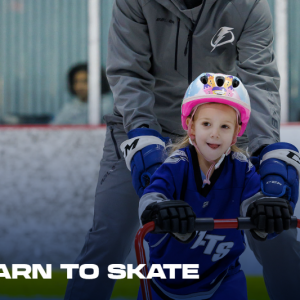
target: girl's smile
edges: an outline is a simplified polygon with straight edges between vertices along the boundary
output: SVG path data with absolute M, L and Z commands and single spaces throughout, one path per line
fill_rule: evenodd
M 216 149 L 221 145 L 217 144 L 213 144 L 207 143 L 208 146 L 213 149 Z

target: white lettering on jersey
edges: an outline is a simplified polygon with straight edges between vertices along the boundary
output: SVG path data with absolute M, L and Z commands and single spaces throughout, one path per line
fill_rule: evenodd
M 222 241 L 224 240 L 226 236 L 214 235 L 210 234 L 206 234 L 206 231 L 202 231 L 197 233 L 198 237 L 192 246 L 191 249 L 195 249 L 199 246 L 206 246 L 203 252 L 203 254 L 210 255 L 214 255 L 212 257 L 212 261 L 216 261 L 221 259 L 227 255 L 230 251 L 230 249 L 234 246 L 234 242 L 227 242 L 219 243 L 214 253 L 214 254 L 213 253 L 213 251 L 218 242 Z
M 232 242 L 223 242 L 225 243 L 220 243 L 217 248 L 214 255 L 212 257 L 212 261 L 214 262 L 221 259 L 230 252 L 230 250 L 234 245 L 234 243 Z
M 209 255 L 211 255 L 213 250 L 216 245 L 218 241 L 223 241 L 225 238 L 225 236 L 221 236 L 208 234 L 205 237 L 205 239 L 208 239 L 209 241 L 203 253 Z
M 205 246 L 206 242 L 207 241 L 203 241 L 204 236 L 206 235 L 206 231 L 201 231 L 197 233 L 198 237 L 197 239 L 191 248 L 192 249 L 194 249 L 198 247 L 199 246 Z

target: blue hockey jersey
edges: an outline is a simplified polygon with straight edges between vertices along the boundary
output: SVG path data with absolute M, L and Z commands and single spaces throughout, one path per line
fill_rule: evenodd
M 198 219 L 210 217 L 216 219 L 223 219 L 236 218 L 240 216 L 240 207 L 242 202 L 260 191 L 260 178 L 250 161 L 241 153 L 233 152 L 224 159 L 219 168 L 215 170 L 210 179 L 211 184 L 203 186 L 203 182 L 196 152 L 194 146 L 189 146 L 173 153 L 152 176 L 150 185 L 145 190 L 141 201 L 146 198 L 149 205 L 149 195 L 153 202 L 159 201 L 159 196 L 172 200 L 180 199 L 186 201 L 193 209 Z M 175 279 L 169 279 L 168 269 L 164 269 L 167 279 L 154 278 L 154 282 L 166 293 L 181 295 L 204 293 L 217 289 L 225 275 L 240 270 L 238 259 L 245 249 L 244 235 L 243 231 L 232 229 L 219 229 L 214 231 L 198 232 L 193 240 L 186 244 L 180 242 L 169 234 L 148 234 L 145 240 L 149 243 L 150 255 L 150 264 L 199 264 L 199 279 L 182 279 L 182 270 L 176 270 Z

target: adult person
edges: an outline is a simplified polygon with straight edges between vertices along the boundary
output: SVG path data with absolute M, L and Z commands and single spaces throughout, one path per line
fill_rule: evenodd
M 68 89 L 73 98 L 70 102 L 66 103 L 63 107 L 55 117 L 51 124 L 54 125 L 84 125 L 88 124 L 88 68 L 87 63 L 81 63 L 75 65 L 70 68 L 67 74 Z M 102 70 L 101 93 L 102 91 L 102 115 L 106 114 L 111 112 L 113 107 L 113 100 L 105 72 L 106 71 Z
M 238 140 L 238 146 L 257 156 L 271 145 L 279 142 L 280 111 L 279 76 L 274 56 L 273 45 L 272 19 L 267 0 L 198 0 L 115 0 L 109 36 L 107 68 L 108 79 L 114 96 L 114 113 L 105 117 L 107 124 L 107 131 L 103 157 L 100 164 L 99 178 L 96 193 L 93 225 L 87 235 L 83 249 L 76 261 L 79 265 L 92 263 L 99 265 L 100 273 L 97 279 L 88 281 L 80 278 L 78 271 L 74 272 L 73 279 L 69 281 L 65 299 L 109 299 L 115 282 L 107 277 L 107 268 L 109 264 L 124 263 L 139 224 L 137 214 L 139 198 L 135 191 L 141 196 L 150 176 L 162 161 L 164 146 L 168 137 L 173 139 L 184 134 L 181 128 L 180 115 L 180 105 L 188 85 L 200 74 L 208 71 L 229 74 L 240 78 L 249 92 L 252 111 L 246 134 Z M 299 299 L 297 279 L 300 275 L 300 246 L 295 237 L 296 231 L 289 230 L 272 240 L 257 244 L 248 233 L 248 238 L 251 246 L 264 268 L 265 280 L 271 299 Z M 288 184 L 293 191 L 293 207 L 298 197 L 298 180 L 295 169 L 291 167 L 288 171 L 293 172 L 293 180 Z M 122 157 L 120 146 L 124 142 L 123 146 L 126 162 Z M 131 168 L 132 176 L 132 184 L 127 168 Z M 264 169 L 264 175 L 268 174 L 269 170 Z M 288 185 L 286 179 L 282 186 Z

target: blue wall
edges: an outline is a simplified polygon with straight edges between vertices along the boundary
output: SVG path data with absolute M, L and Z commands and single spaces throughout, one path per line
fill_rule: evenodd
M 70 100 L 70 96 L 67 90 L 66 77 L 67 70 L 74 64 L 87 61 L 88 55 L 87 41 L 88 35 L 88 0 L 0 0 L 0 117 L 9 114 L 33 114 L 37 115 L 44 114 L 55 114 L 62 106 L 66 102 Z M 102 11 L 101 17 L 102 63 L 105 67 L 107 42 L 108 29 L 111 16 L 112 0 L 102 0 L 101 7 Z
M 53 115 L 59 111 L 63 104 L 71 99 L 66 87 L 66 73 L 70 66 L 79 62 L 87 61 L 88 0 L 0 0 L 0 118 L 9 114 L 34 115 L 48 114 Z M 289 121 L 300 121 L 300 105 L 299 96 L 300 74 L 300 19 L 298 15 L 300 11 L 300 1 L 289 0 L 289 11 L 289 84 L 290 100 Z M 113 0 L 101 0 L 101 17 L 102 65 L 105 66 L 107 51 L 107 40 Z M 274 17 L 274 0 L 268 0 L 271 11 Z

